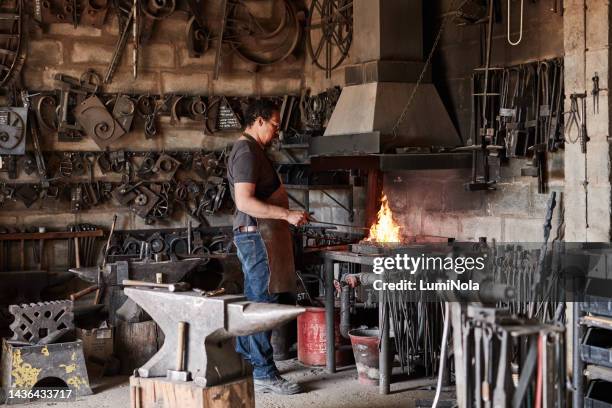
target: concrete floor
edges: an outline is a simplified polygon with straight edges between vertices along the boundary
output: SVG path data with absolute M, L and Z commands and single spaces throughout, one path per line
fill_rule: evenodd
M 415 407 L 415 401 L 419 399 L 432 399 L 434 395 L 435 379 L 410 379 L 400 374 L 394 375 L 390 396 L 379 395 L 377 386 L 365 386 L 358 383 L 354 366 L 342 368 L 335 374 L 328 374 L 322 368 L 303 367 L 296 359 L 276 363 L 283 376 L 303 385 L 307 392 L 298 395 L 288 396 L 282 396 L 271 394 L 256 394 L 256 408 L 291 408 L 295 407 L 306 408 L 318 407 L 333 408 L 373 408 L 377 407 L 392 408 L 410 408 Z M 30 407 L 43 407 L 52 406 L 60 408 L 66 406 L 77 408 L 116 408 L 129 407 L 129 389 L 127 377 L 108 377 L 100 381 L 92 381 L 94 395 L 65 403 L 37 402 L 26 405 Z M 443 397 L 450 397 L 449 393 L 443 393 Z

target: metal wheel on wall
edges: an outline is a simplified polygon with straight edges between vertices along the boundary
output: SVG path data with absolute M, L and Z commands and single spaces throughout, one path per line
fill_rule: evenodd
M 308 31 L 307 48 L 313 63 L 321 69 L 326 71 L 326 78 L 331 77 L 331 71 L 338 67 L 345 59 L 348 55 L 352 40 L 353 24 L 353 7 L 352 0 L 312 0 L 310 7 L 307 25 Z
M 228 1 L 228 20 L 223 42 L 229 43 L 239 56 L 248 61 L 260 65 L 271 65 L 287 59 L 296 50 L 302 35 L 302 31 L 299 14 L 290 0 L 273 0 L 272 16 L 264 19 L 256 17 L 251 11 L 251 5 L 248 0 Z
M 4 8 L 0 8 L 0 87 L 4 86 L 13 78 L 14 74 L 19 68 L 22 62 L 21 49 L 22 44 L 23 4 L 23 0 L 15 0 L 14 7 Z

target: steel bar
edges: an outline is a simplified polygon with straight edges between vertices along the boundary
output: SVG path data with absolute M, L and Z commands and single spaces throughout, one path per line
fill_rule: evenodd
M 572 375 L 573 379 L 573 407 L 584 407 L 584 379 L 583 375 L 584 367 L 584 363 L 581 358 L 579 345 L 581 344 L 583 335 L 582 325 L 578 324 L 583 313 L 581 310 L 579 302 L 573 302 L 573 343 L 574 347 L 573 352 L 573 371 Z
M 326 334 L 326 364 L 328 373 L 336 373 L 335 350 L 335 332 L 334 309 L 335 305 L 334 298 L 334 262 L 330 259 L 325 259 L 324 265 L 325 281 L 325 300 Z
M 391 372 L 390 355 L 390 341 L 389 309 L 386 301 L 387 291 L 384 291 L 379 300 L 379 316 L 380 338 L 379 370 L 380 375 L 379 382 L 379 394 L 387 395 L 390 391 L 390 376 Z M 387 274 L 382 274 L 383 282 L 386 280 L 385 275 Z

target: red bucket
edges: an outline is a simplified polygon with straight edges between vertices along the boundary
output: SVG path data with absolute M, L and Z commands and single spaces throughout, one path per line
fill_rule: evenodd
M 354 329 L 349 332 L 358 374 L 358 380 L 361 384 L 370 385 L 378 385 L 380 376 L 379 367 L 379 331 L 375 329 Z
M 305 312 L 297 317 L 297 321 L 298 327 L 297 331 L 298 339 L 298 360 L 306 365 L 313 366 L 326 366 L 326 329 L 325 308 L 313 307 L 307 307 Z M 339 309 L 335 309 L 335 346 L 336 350 L 335 357 L 337 366 L 344 366 L 352 364 L 352 355 L 348 341 L 340 336 L 339 323 Z

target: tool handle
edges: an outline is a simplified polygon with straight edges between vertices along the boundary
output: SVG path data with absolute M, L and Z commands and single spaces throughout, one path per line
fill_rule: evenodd
M 150 282 L 141 281 L 137 280 L 131 280 L 127 279 L 122 281 L 122 285 L 125 286 L 140 286 L 149 287 L 168 288 L 170 284 L 162 284 Z
M 184 359 L 185 341 L 186 327 L 187 323 L 182 321 L 178 323 L 178 331 L 177 350 L 176 371 L 184 371 Z
M 99 289 L 98 285 L 93 285 L 88 287 L 70 295 L 70 301 L 74 301 L 82 297 Z

